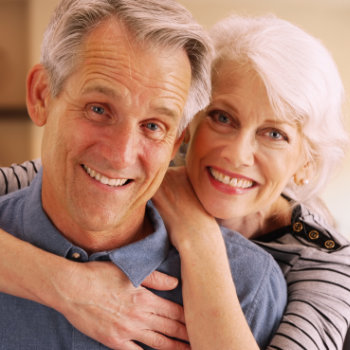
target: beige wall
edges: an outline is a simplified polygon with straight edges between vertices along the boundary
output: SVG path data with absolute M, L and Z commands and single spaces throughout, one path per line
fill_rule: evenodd
M 26 33 L 27 26 L 26 5 L 21 1 L 12 0 L 0 4 L 0 21 L 1 25 L 0 36 L 0 105 L 11 108 L 20 105 L 24 105 L 25 87 L 23 83 L 23 77 L 25 76 L 27 68 L 27 41 L 23 33 Z
M 38 62 L 40 58 L 40 50 L 43 33 L 46 27 L 51 14 L 58 1 L 56 0 L 28 0 L 28 19 L 29 47 L 28 54 L 29 66 L 31 66 Z M 36 158 L 40 156 L 40 148 L 43 129 L 37 127 L 32 123 L 30 129 L 31 141 L 29 148 L 30 158 Z
M 291 21 L 300 26 L 312 34 L 320 38 L 332 53 L 341 73 L 348 95 L 348 110 L 350 111 L 350 32 L 350 0 L 344 0 L 178 0 L 190 9 L 198 21 L 208 28 L 216 21 L 230 13 L 237 12 L 247 14 L 259 14 L 272 12 L 281 17 Z M 26 19 L 20 16 L 15 20 L 18 25 L 25 23 L 27 17 L 27 39 L 28 45 L 22 44 L 29 49 L 23 56 L 27 56 L 25 64 L 19 64 L 20 70 L 37 61 L 39 56 L 39 50 L 43 31 L 53 7 L 57 4 L 58 0 L 0 0 L 0 21 L 8 21 L 8 14 L 3 13 L 4 4 L 11 3 L 28 4 Z M 346 202 L 350 195 L 350 186 L 348 180 L 350 176 L 350 154 L 343 169 L 325 192 L 324 197 L 337 220 L 341 231 L 350 237 L 350 205 Z M 28 132 L 33 140 L 28 147 L 28 157 L 39 157 L 40 133 L 36 127 L 30 127 Z M 3 68 L 1 50 L 3 46 L 3 37 L 0 33 L 0 88 L 4 85 L 3 80 L 7 73 Z M 19 89 L 18 93 L 13 93 L 5 100 L 16 103 L 23 100 L 23 90 Z M 2 139 L 4 134 L 12 134 L 13 125 L 9 128 L 3 128 L 0 122 L 0 140 Z M 11 153 L 6 159 L 17 161 L 21 160 Z M 14 47 L 19 44 L 10 35 L 8 39 Z M 350 118 L 348 114 L 347 120 L 350 130 Z M 0 142 L 1 154 L 5 152 Z M 0 155 L 0 166 L 2 161 Z

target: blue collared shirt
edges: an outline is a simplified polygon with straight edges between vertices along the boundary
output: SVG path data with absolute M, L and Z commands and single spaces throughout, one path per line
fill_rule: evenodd
M 83 262 L 101 260 L 111 260 L 124 272 L 136 287 L 155 269 L 180 278 L 180 258 L 175 248 L 170 244 L 164 224 L 151 202 L 147 203 L 146 213 L 154 226 L 154 232 L 144 239 L 114 250 L 95 253 L 89 256 L 86 251 L 68 241 L 54 226 L 43 210 L 41 199 L 42 170 L 29 187 L 0 198 L 0 227 L 14 235 L 45 250 L 70 259 L 79 256 L 79 261 Z M 265 346 L 279 323 L 286 303 L 286 284 L 280 269 L 271 256 L 262 249 L 239 234 L 222 228 L 232 273 L 242 308 L 253 333 L 261 347 Z M 52 309 L 31 301 L 0 293 L 0 349 L 53 350 L 83 350 L 106 349 L 106 347 L 79 332 L 59 313 Z M 175 290 L 163 292 L 153 291 L 159 295 L 182 305 L 181 283 Z M 146 345 L 143 349 L 149 349 Z

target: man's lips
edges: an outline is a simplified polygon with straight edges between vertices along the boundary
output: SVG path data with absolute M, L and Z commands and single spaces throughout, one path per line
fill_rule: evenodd
M 254 186 L 255 182 L 252 180 L 246 178 L 240 177 L 232 177 L 225 173 L 220 171 L 216 168 L 208 167 L 208 170 L 211 176 L 217 181 L 225 185 L 227 185 L 233 188 L 244 189 L 248 189 Z
M 124 185 L 128 183 L 130 180 L 125 178 L 110 178 L 97 172 L 97 171 L 83 164 L 82 166 L 86 173 L 92 178 L 104 185 L 107 185 L 113 187 L 119 187 Z

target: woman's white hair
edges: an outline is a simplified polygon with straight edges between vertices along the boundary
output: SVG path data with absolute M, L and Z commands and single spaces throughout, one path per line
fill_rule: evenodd
M 210 93 L 210 69 L 211 47 L 209 37 L 202 27 L 195 21 L 189 11 L 173 0 L 61 0 L 55 11 L 44 35 L 41 53 L 41 62 L 49 73 L 52 93 L 54 97 L 59 94 L 67 77 L 72 73 L 78 64 L 79 51 L 86 36 L 98 25 L 102 22 L 111 18 L 115 18 L 122 23 L 139 43 L 146 42 L 150 47 L 161 48 L 184 49 L 189 59 L 192 73 L 192 82 L 179 132 L 185 128 L 193 116 L 208 104 Z
M 294 122 L 300 127 L 304 141 L 304 150 L 314 171 L 314 175 L 307 185 L 298 186 L 291 180 L 285 189 L 284 193 L 298 202 L 302 202 L 315 207 L 317 196 L 328 182 L 333 170 L 338 167 L 345 154 L 348 138 L 343 121 L 344 96 L 343 85 L 336 66 L 330 54 L 321 42 L 293 24 L 272 15 L 257 17 L 245 17 L 233 15 L 219 22 L 212 28 L 211 33 L 215 48 L 215 55 L 212 71 L 216 68 L 222 60 L 230 60 L 242 67 L 248 65 L 259 75 L 265 85 L 270 102 L 276 114 Z

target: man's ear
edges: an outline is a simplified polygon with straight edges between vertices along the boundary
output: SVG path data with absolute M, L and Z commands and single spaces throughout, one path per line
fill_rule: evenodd
M 184 132 L 184 136 L 183 141 L 185 144 L 188 144 L 190 140 L 190 132 L 189 127 L 187 127 Z
M 178 150 L 184 139 L 186 132 L 187 129 L 185 129 L 182 133 L 177 139 L 175 142 L 171 158 L 172 159 L 174 158 Z
M 42 126 L 46 124 L 48 111 L 48 106 L 50 95 L 49 81 L 46 69 L 40 64 L 36 64 L 30 71 L 28 75 L 27 80 L 26 100 L 28 112 L 30 116 L 34 123 L 38 126 Z

